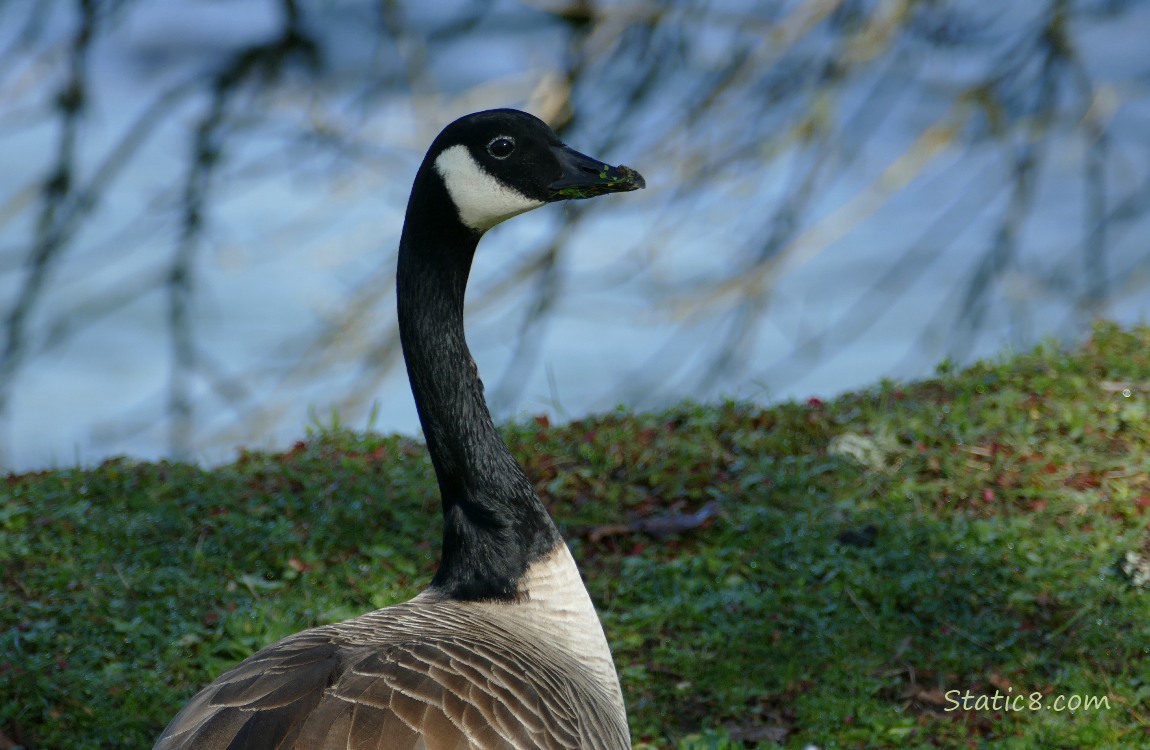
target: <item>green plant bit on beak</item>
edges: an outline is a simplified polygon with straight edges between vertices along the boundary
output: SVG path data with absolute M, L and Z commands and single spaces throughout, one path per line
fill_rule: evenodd
M 598 181 L 580 185 L 573 185 L 561 188 L 555 191 L 556 199 L 581 199 L 593 197 L 609 193 L 635 190 L 644 187 L 645 183 L 636 171 L 629 167 L 622 165 L 615 167 L 603 164 L 597 176 Z

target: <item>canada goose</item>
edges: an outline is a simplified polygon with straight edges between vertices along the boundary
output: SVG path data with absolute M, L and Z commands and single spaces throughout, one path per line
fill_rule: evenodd
M 444 519 L 441 562 L 428 588 L 410 601 L 341 622 L 301 632 L 257 652 L 195 695 L 166 727 L 155 750 L 275 750 L 558 748 L 630 748 L 630 738 L 619 682 L 603 630 L 575 564 L 552 519 L 494 427 L 464 335 L 463 308 L 466 283 L 479 238 L 499 222 L 549 202 L 644 188 L 644 178 L 626 166 L 613 167 L 569 149 L 539 118 L 506 108 L 476 113 L 450 123 L 433 142 L 414 180 L 400 243 L 397 274 L 398 322 L 409 378 L 441 494 Z

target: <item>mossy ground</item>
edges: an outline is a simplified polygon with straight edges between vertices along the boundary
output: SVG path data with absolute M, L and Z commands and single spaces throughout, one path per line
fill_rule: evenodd
M 1131 585 L 1116 566 L 1124 552 L 1150 549 L 1150 330 L 1100 325 L 1083 348 L 1069 353 L 1050 346 L 906 385 L 891 383 L 829 401 L 761 408 L 750 404 L 684 405 L 660 414 L 615 413 L 555 427 L 540 419 L 509 427 L 506 436 L 570 541 L 604 621 L 621 673 L 636 744 L 662 747 L 979 748 L 1130 748 L 1150 745 L 1150 591 Z M 118 459 L 90 468 L 7 476 L 0 491 L 0 748 L 147 748 L 189 693 L 254 649 L 303 628 L 344 618 L 412 596 L 430 579 L 438 549 L 438 506 L 430 464 L 419 442 L 328 430 L 282 454 L 245 453 L 221 469 Z

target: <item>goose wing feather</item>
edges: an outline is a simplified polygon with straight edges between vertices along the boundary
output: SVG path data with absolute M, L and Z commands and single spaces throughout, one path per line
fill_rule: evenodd
M 410 750 L 613 749 L 629 747 L 625 721 L 615 721 L 616 710 L 609 697 L 581 679 L 580 664 L 525 633 L 520 621 L 494 622 L 470 613 L 413 611 L 402 605 L 336 625 L 305 631 L 256 653 L 195 696 L 168 726 L 154 750 Z

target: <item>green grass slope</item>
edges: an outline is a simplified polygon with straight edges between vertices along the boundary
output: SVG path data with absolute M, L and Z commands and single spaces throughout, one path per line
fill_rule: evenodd
M 1083 348 L 1067 353 L 1052 346 L 908 385 L 889 384 L 829 401 L 764 408 L 742 403 L 684 405 L 661 414 L 610 414 L 556 427 L 539 420 L 507 428 L 508 439 L 569 540 L 600 610 L 621 674 L 637 746 L 691 748 L 773 747 L 866 748 L 1129 748 L 1150 746 L 1150 593 L 1119 571 L 1150 557 L 1150 328 L 1125 331 L 1102 324 Z M 98 467 L 9 476 L 0 483 L 0 749 L 149 748 L 163 725 L 195 689 L 255 649 L 299 629 L 356 615 L 413 596 L 430 578 L 438 551 L 438 508 L 431 468 L 421 444 L 405 438 L 328 432 L 281 454 L 243 453 L 234 463 L 211 471 L 183 464 L 112 460 Z

